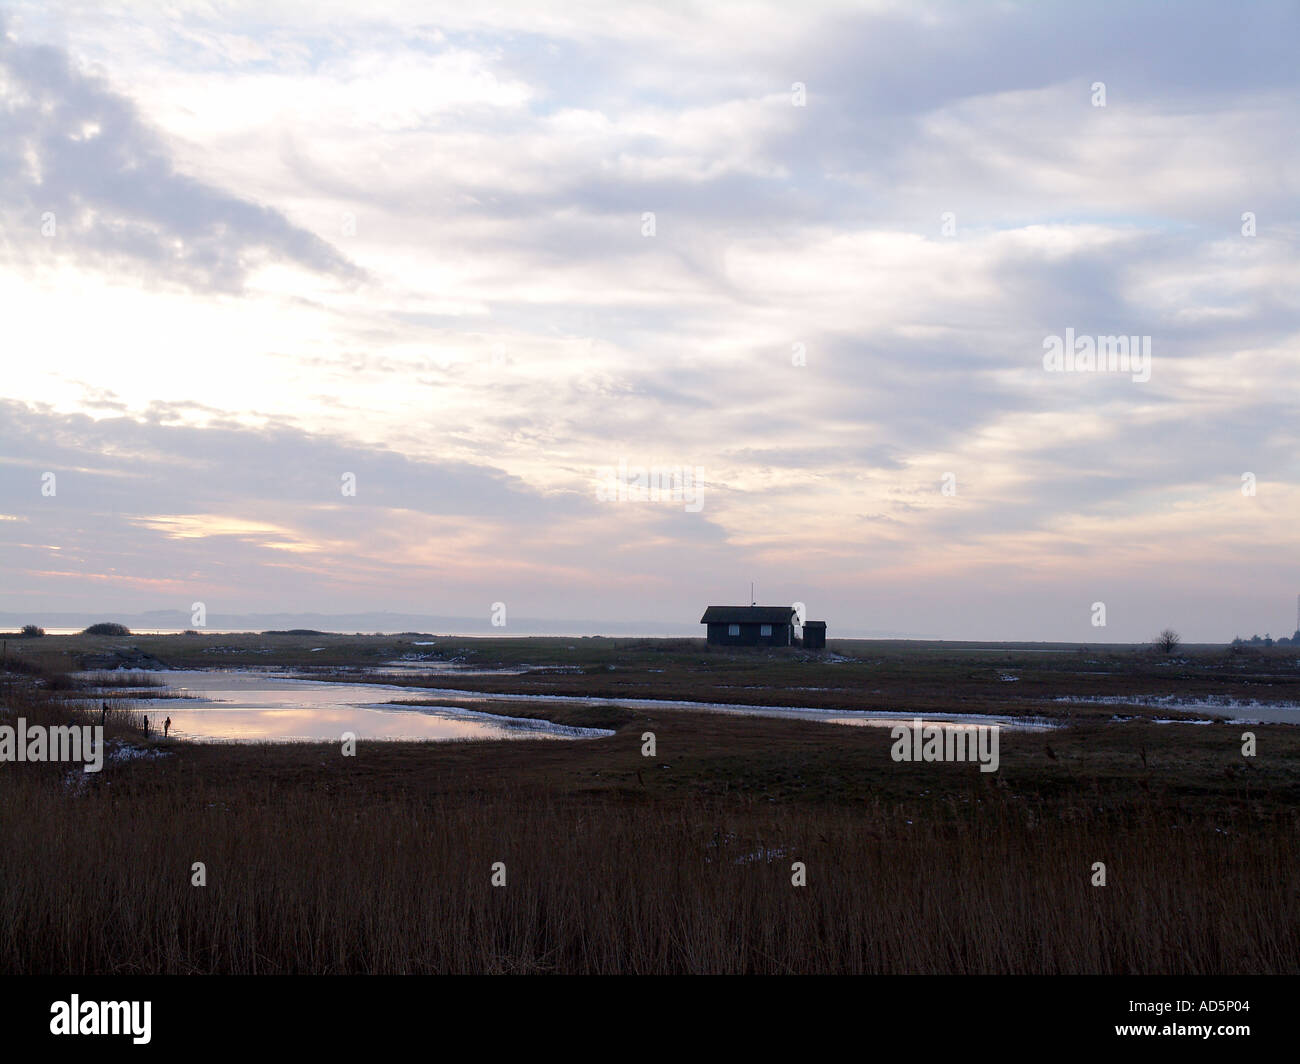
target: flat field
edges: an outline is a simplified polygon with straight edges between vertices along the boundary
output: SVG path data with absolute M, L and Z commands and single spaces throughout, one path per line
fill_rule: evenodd
M 180 668 L 270 668 L 323 678 L 456 688 L 480 694 L 472 709 L 614 730 L 606 739 L 436 743 L 363 742 L 347 757 L 338 744 L 197 744 L 142 737 L 129 689 L 111 692 L 113 757 L 97 775 L 55 764 L 0 764 L 0 972 L 942 972 L 1219 973 L 1300 971 L 1300 728 L 1289 724 L 1206 723 L 1205 705 L 1249 719 L 1252 704 L 1300 705 L 1300 650 L 1188 647 L 1168 656 L 1133 647 L 833 641 L 828 653 L 711 650 L 696 640 L 460 639 L 435 636 L 201 635 L 10 639 L 0 697 L 13 715 L 48 722 L 78 719 L 75 671 L 108 655 Z M 661 699 L 924 714 L 954 713 L 1033 718 L 1051 728 L 1001 730 L 999 770 L 985 774 L 975 763 L 895 762 L 890 729 L 620 704 L 618 700 Z M 379 675 L 371 670 L 398 659 L 438 675 Z M 492 697 L 520 693 L 543 697 L 521 703 Z M 1243 756 L 1244 733 L 1254 734 L 1255 756 Z M 646 732 L 654 733 L 655 757 L 643 756 Z

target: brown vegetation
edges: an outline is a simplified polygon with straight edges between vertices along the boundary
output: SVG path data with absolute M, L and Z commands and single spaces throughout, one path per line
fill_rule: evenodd
M 1256 726 L 1258 757 L 1241 757 L 1241 726 L 1108 723 L 1083 718 L 1050 734 L 1003 731 L 999 772 L 985 775 L 973 765 L 895 763 L 888 729 L 682 712 L 510 703 L 484 698 L 474 709 L 599 723 L 619 730 L 610 738 L 576 742 L 362 743 L 351 758 L 329 743 L 255 746 L 150 742 L 162 759 L 111 762 L 96 776 L 65 766 L 0 764 L 0 972 L 989 972 L 1218 973 L 1300 971 L 1300 889 L 1293 874 L 1300 856 L 1300 732 L 1287 725 Z M 63 719 L 70 711 L 39 685 L 24 683 L 8 692 L 14 709 L 32 719 Z M 124 702 L 110 729 L 122 741 L 145 746 Z M 641 757 L 643 732 L 656 732 L 657 758 Z M 206 865 L 207 886 L 190 885 L 194 861 Z M 505 862 L 507 885 L 491 886 L 493 862 Z M 807 887 L 791 885 L 793 862 L 806 865 Z M 1106 864 L 1107 886 L 1092 886 L 1094 862 Z M 933 683 L 922 660 L 912 667 L 919 687 Z

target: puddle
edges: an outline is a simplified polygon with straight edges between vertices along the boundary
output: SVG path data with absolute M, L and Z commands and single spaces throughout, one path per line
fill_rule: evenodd
M 1119 705 L 1146 706 L 1167 711 L 1193 713 L 1215 717 L 1217 723 L 1277 723 L 1300 724 L 1300 703 L 1266 702 L 1219 697 L 1195 699 L 1172 695 L 1135 695 L 1131 696 L 1061 696 L 1053 700 L 1058 703 L 1097 705 Z M 1182 721 L 1162 719 L 1156 723 L 1212 723 L 1209 721 Z

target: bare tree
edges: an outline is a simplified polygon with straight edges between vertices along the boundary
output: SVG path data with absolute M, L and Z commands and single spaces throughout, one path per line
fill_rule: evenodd
M 1165 653 L 1168 654 L 1175 650 L 1181 643 L 1181 636 L 1171 628 L 1166 628 L 1156 637 L 1155 645 Z

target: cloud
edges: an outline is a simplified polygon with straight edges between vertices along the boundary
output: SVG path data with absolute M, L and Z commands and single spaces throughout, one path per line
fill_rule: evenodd
M 610 576 L 620 563 L 649 566 L 665 545 L 691 545 L 701 553 L 696 566 L 725 553 L 721 529 L 682 507 L 622 507 L 597 502 L 593 481 L 582 491 L 553 491 L 485 465 L 411 458 L 388 449 L 272 424 L 257 428 L 216 419 L 202 428 L 177 422 L 195 411 L 158 405 L 144 418 L 61 414 L 35 406 L 0 399 L 0 563 L 8 575 L 6 593 L 17 602 L 37 583 L 54 595 L 143 608 L 157 598 L 217 597 L 228 611 L 249 602 L 327 608 L 343 595 L 384 607 L 397 601 L 438 612 L 473 610 L 501 598 L 545 616 L 562 617 L 564 596 L 575 587 L 624 584 L 624 576 Z
M 539 614 L 676 617 L 753 579 L 830 617 L 917 631 L 1094 638 L 1084 606 L 1118 585 L 1148 596 L 1112 613 L 1123 637 L 1147 637 L 1192 584 L 1207 586 L 1197 632 L 1300 577 L 1285 548 L 1296 503 L 1297 168 L 1294 4 L 1101 6 L 939 3 L 687 5 L 671 10 L 579 2 L 546 12 L 535 5 L 234 5 L 163 13 L 143 4 L 113 15 L 16 1 L 22 41 L 3 44 L 0 185 L 22 224 L 5 217 L 9 262 L 0 266 L 7 345 L 27 354 L 8 371 L 24 493 L 47 460 L 73 477 L 64 509 L 1 502 L 20 580 L 41 589 L 42 533 L 80 562 L 60 572 L 219 582 L 239 595 L 338 596 L 371 608 L 421 595 L 536 596 Z M 618 461 L 703 466 L 709 494 L 703 514 L 593 504 L 592 471 Z M 1152 380 L 1044 373 L 1042 340 L 1065 332 L 1152 336 Z M 286 219 L 324 231 L 347 211 L 358 223 L 342 254 Z M 63 245 L 34 237 L 44 200 L 57 201 Z M 69 254 L 59 285 L 42 283 L 40 254 Z M 360 507 L 336 498 L 342 471 L 358 473 Z M 1254 500 L 1236 490 L 1245 470 L 1260 477 Z M 1091 106 L 1092 82 L 1107 82 L 1107 107 Z M 807 84 L 807 107 L 791 106 L 792 82 Z M 656 212 L 656 236 L 641 236 L 642 211 Z M 1175 540 L 1177 560 L 1158 560 L 1158 545 Z
M 3 248 L 8 258 L 37 263 L 48 254 L 69 256 L 107 271 L 129 270 L 148 280 L 222 291 L 239 291 L 252 270 L 265 263 L 284 262 L 345 282 L 357 282 L 364 274 L 335 248 L 273 208 L 247 200 L 176 170 L 164 141 L 141 118 L 135 105 L 94 74 L 84 72 L 61 50 L 48 46 L 18 44 L 0 26 L 0 200 L 3 204 Z

